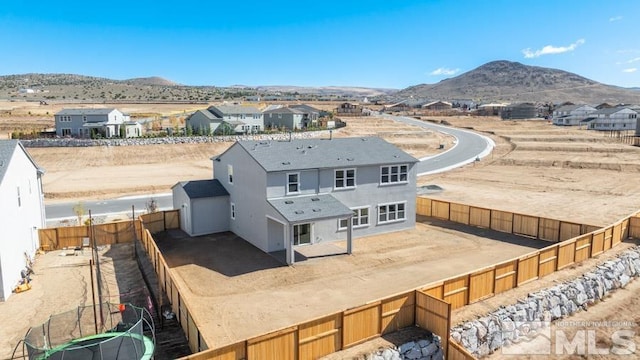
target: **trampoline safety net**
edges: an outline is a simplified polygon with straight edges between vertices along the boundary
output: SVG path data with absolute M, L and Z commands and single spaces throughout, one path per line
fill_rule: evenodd
M 51 316 L 48 321 L 41 325 L 31 328 L 25 337 L 24 342 L 30 360 L 58 359 L 71 360 L 90 359 L 95 360 L 120 359 L 151 359 L 153 355 L 155 338 L 153 319 L 146 309 L 127 304 L 116 304 L 104 303 L 99 305 L 79 307 L 71 311 Z

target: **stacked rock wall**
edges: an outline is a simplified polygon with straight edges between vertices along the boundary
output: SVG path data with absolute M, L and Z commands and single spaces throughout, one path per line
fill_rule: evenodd
M 434 334 L 431 338 L 407 342 L 396 348 L 395 347 L 377 350 L 377 351 L 364 357 L 367 360 L 444 360 L 443 350 L 441 346 L 441 341 L 440 337 Z
M 521 339 L 535 335 L 537 328 L 549 326 L 550 322 L 573 314 L 595 303 L 611 292 L 626 286 L 632 278 L 640 276 L 640 247 L 637 246 L 620 254 L 616 259 L 607 261 L 576 279 L 530 294 L 524 299 L 519 300 L 517 304 L 502 307 L 485 316 L 456 326 L 451 329 L 451 337 L 474 355 L 480 357 L 490 354 L 502 347 L 517 342 Z
M 30 140 L 20 140 L 25 147 L 79 147 L 102 146 L 128 146 L 147 145 L 170 144 L 185 144 L 208 143 L 233 142 L 240 140 L 259 140 L 284 141 L 290 138 L 297 139 L 315 138 L 323 136 L 329 137 L 329 130 L 323 130 L 319 131 L 314 131 L 290 133 L 247 135 L 219 136 L 196 136 L 174 137 L 133 138 L 93 139 L 57 138 L 46 138 Z

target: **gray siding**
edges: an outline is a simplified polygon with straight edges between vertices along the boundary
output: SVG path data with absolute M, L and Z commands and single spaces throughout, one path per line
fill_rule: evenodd
M 303 126 L 302 122 L 303 118 L 303 114 L 287 113 L 265 113 L 264 116 L 264 126 L 267 128 L 277 128 L 284 127 L 291 130 L 297 129 L 301 129 Z
M 214 121 L 198 111 L 191 115 L 186 121 L 185 126 L 190 126 L 194 133 L 213 134 L 218 127 L 220 126 L 220 122 Z M 209 129 L 207 133 L 207 128 Z
M 213 160 L 214 177 L 219 180 L 228 192 L 230 201 L 234 203 L 236 208 L 236 220 L 230 220 L 229 230 L 248 241 L 263 251 L 271 251 L 268 246 L 267 221 L 265 214 L 270 214 L 271 207 L 266 200 L 266 173 L 246 152 L 243 148 L 236 143 L 229 148 L 225 153 L 217 157 L 220 161 Z M 228 173 L 228 164 L 233 164 L 233 184 L 229 184 Z
M 229 217 L 230 209 L 228 196 L 221 196 L 219 197 L 203 198 L 193 199 L 192 202 L 193 220 L 192 227 L 194 236 L 229 231 Z

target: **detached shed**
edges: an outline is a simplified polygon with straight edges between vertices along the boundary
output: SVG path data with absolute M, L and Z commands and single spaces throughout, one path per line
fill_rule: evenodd
M 228 192 L 216 178 L 209 180 L 202 180 L 179 182 L 172 187 L 173 199 L 173 207 L 180 210 L 181 229 L 191 236 L 196 236 L 221 232 L 229 231 L 229 222 L 232 211 Z

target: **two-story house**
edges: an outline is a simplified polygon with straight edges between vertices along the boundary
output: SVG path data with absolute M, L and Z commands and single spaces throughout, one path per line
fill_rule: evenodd
M 554 125 L 567 126 L 571 126 L 580 125 L 584 120 L 590 118 L 591 114 L 597 111 L 597 109 L 591 106 L 587 105 L 564 105 L 554 110 L 552 116 L 552 122 Z
M 307 127 L 307 124 L 303 122 L 305 114 L 301 111 L 293 108 L 283 107 L 270 109 L 263 111 L 264 123 L 266 128 L 275 129 L 285 128 L 289 130 L 299 130 Z
M 27 258 L 32 259 L 39 245 L 38 229 L 45 226 L 44 204 L 41 178 L 44 172 L 36 164 L 26 150 L 18 140 L 0 140 L 0 227 L 3 233 L 3 237 L 0 241 L 0 301 L 6 300 L 11 294 L 13 289 L 21 278 L 21 271 L 25 269 L 27 264 Z
M 212 134 L 233 134 L 256 133 L 264 131 L 264 124 L 263 115 L 260 110 L 252 106 L 234 105 L 219 105 L 211 106 L 206 109 L 196 111 L 185 120 L 185 126 L 189 127 L 196 133 L 207 135 Z
M 313 127 L 318 126 L 318 121 L 320 117 L 327 116 L 329 115 L 329 112 L 320 110 L 313 107 L 309 105 L 303 104 L 293 104 L 288 107 L 294 109 L 301 111 L 303 114 L 303 123 L 308 127 L 312 126 Z
M 352 103 L 347 102 L 340 104 L 335 110 L 337 116 L 361 116 L 365 115 L 363 106 L 359 104 L 355 103 Z
M 64 109 L 54 115 L 56 131 L 57 136 L 88 138 L 98 136 L 108 138 L 121 136 L 121 127 L 124 133 L 124 124 L 130 122 L 130 116 L 112 108 L 105 108 L 103 109 Z
M 590 120 L 588 123 L 588 129 L 610 131 L 635 131 L 637 122 L 638 113 L 628 107 L 614 107 L 612 108 L 604 108 L 589 114 Z
M 294 247 L 347 239 L 347 253 L 351 251 L 352 238 L 413 228 L 415 224 L 416 166 L 418 160 L 391 144 L 378 137 L 361 138 L 315 139 L 296 139 L 288 141 L 238 141 L 223 153 L 213 158 L 214 179 L 176 184 L 173 188 L 174 208 L 181 209 L 182 229 L 193 235 L 230 231 L 266 252 L 286 250 L 288 263 L 293 263 Z

